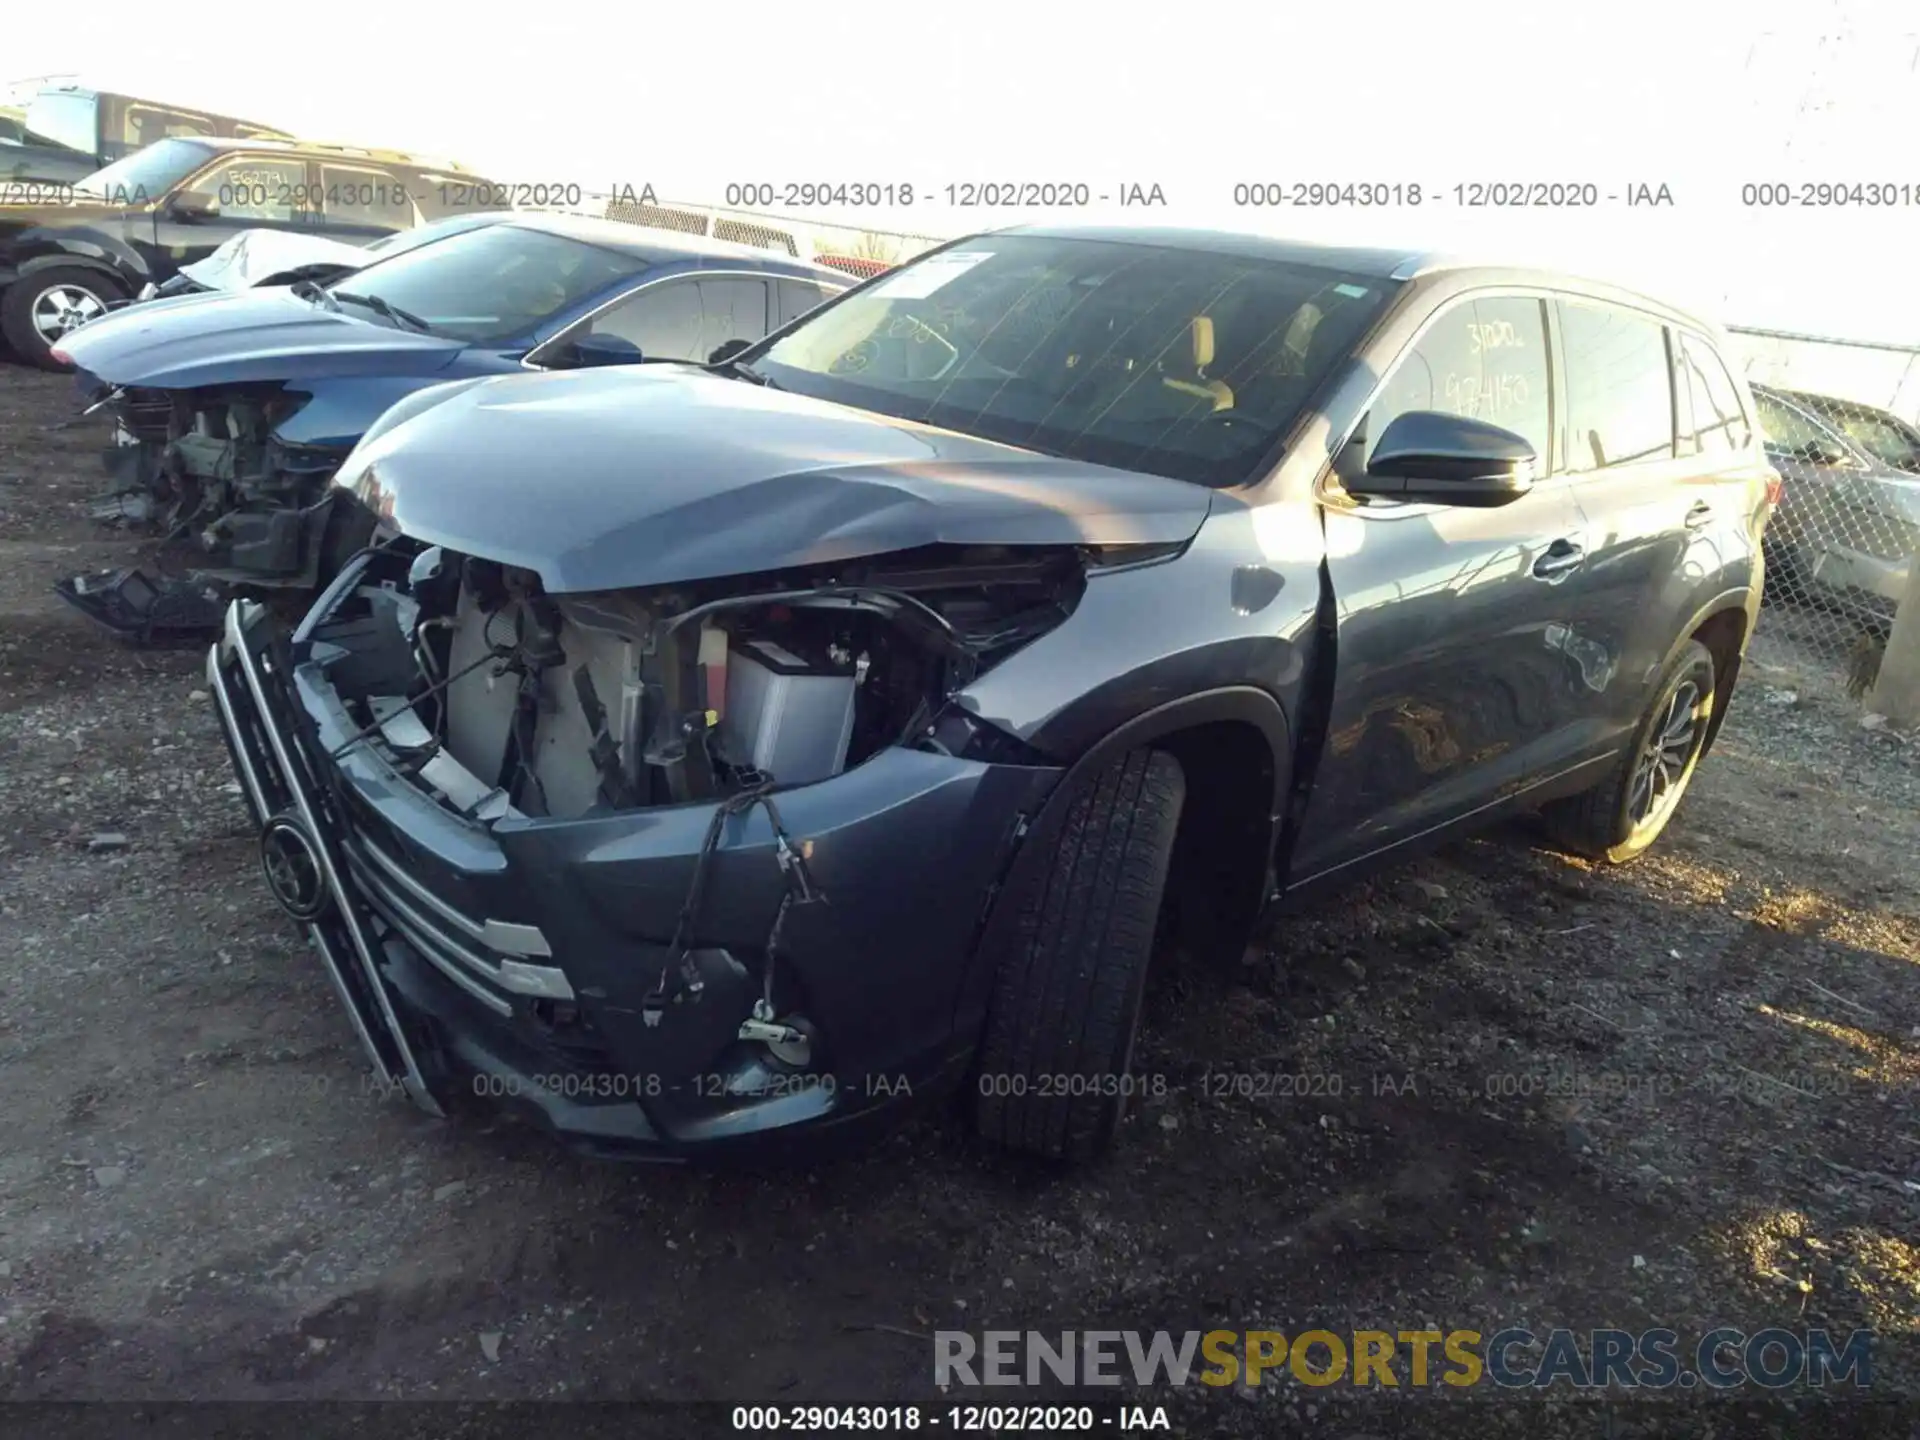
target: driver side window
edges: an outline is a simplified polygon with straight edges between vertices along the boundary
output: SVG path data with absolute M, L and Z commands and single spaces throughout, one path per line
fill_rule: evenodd
M 762 280 L 746 278 L 687 278 L 668 281 L 641 290 L 591 321 L 581 334 L 610 335 L 634 344 L 646 358 L 706 362 L 713 351 L 730 339 L 757 341 L 768 332 L 767 286 Z
M 1547 355 L 1544 303 L 1537 297 L 1484 297 L 1458 303 L 1442 312 L 1395 368 L 1355 435 L 1365 440 L 1359 456 L 1349 457 L 1356 470 L 1364 470 L 1380 437 L 1394 418 L 1411 411 L 1436 411 L 1485 421 L 1519 434 L 1534 448 L 1541 474 L 1549 473 L 1552 451 L 1551 372 Z
M 203 175 L 189 187 L 188 193 L 204 197 L 215 205 L 223 218 L 292 223 L 307 192 L 305 161 L 236 154 Z
M 644 356 L 652 358 L 692 359 L 701 338 L 703 315 L 697 283 L 691 278 L 668 281 L 641 290 L 592 320 L 581 335 L 609 335 L 636 345 Z

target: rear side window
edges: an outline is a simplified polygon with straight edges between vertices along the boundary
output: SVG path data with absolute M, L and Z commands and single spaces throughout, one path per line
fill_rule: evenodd
M 841 288 L 824 286 L 811 281 L 782 278 L 777 283 L 779 311 L 778 324 L 784 326 L 840 292 Z
M 1696 336 L 1675 333 L 1676 398 L 1680 409 L 1679 442 L 1681 454 L 1727 455 L 1744 450 L 1751 439 L 1751 425 L 1739 401 L 1737 389 L 1722 359 L 1708 343 Z
M 711 352 L 731 340 L 757 341 L 769 333 L 768 312 L 768 286 L 764 280 L 749 278 L 703 278 L 698 283 L 703 319 L 700 344 L 692 358 L 704 361 Z
M 336 224 L 374 227 L 390 230 L 411 229 L 415 222 L 415 212 L 407 187 L 393 175 L 380 171 L 323 164 L 320 168 L 322 205 L 327 219 Z
M 1410 411 L 1438 411 L 1481 420 L 1518 433 L 1532 445 L 1544 473 L 1550 461 L 1551 387 L 1543 303 L 1534 298 L 1498 297 L 1461 302 L 1441 314 L 1399 364 L 1372 407 L 1366 420 L 1367 458 L 1391 420 Z
M 1568 411 L 1568 471 L 1581 473 L 1670 458 L 1674 455 L 1675 416 L 1666 329 L 1657 319 L 1596 303 L 1560 302 Z

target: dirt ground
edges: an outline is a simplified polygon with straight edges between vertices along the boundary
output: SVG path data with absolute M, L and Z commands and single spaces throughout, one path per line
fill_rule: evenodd
M 594 1165 L 484 1118 L 441 1123 L 365 1091 L 353 1040 L 316 963 L 259 883 L 253 842 L 202 688 L 200 653 L 128 651 L 65 611 L 48 589 L 61 574 L 120 562 L 138 547 L 86 520 L 103 436 L 77 414 L 67 381 L 0 365 L 0 1095 L 0 1394 L 16 1398 L 928 1400 L 934 1329 L 1549 1329 L 1876 1328 L 1873 1395 L 1920 1397 L 1920 740 L 1862 727 L 1858 703 L 1761 633 L 1723 735 L 1668 836 L 1639 866 L 1605 874 L 1550 850 L 1523 827 L 1459 845 L 1282 921 L 1238 979 L 1164 969 L 1150 994 L 1137 1070 L 1166 1084 L 1132 1116 L 1113 1160 L 1065 1179 L 984 1155 L 952 1125 L 930 1120 L 855 1161 L 768 1176 Z M 1334 1434 L 1380 1433 L 1390 1399 L 1273 1376 L 1264 1387 L 1155 1394 L 1192 1433 L 1263 1434 L 1335 1418 Z M 1427 1434 L 1496 1420 L 1477 1392 L 1422 1406 Z M 1571 1420 L 1529 1399 L 1510 1433 L 1542 1434 Z

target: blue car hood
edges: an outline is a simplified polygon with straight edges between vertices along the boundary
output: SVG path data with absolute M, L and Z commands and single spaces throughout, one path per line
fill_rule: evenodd
M 1210 507 L 1211 492 L 1197 485 L 1043 455 L 674 365 L 649 365 L 449 383 L 413 397 L 406 418 L 371 431 L 336 479 L 414 539 L 535 571 L 550 592 L 576 592 L 659 585 L 820 564 L 934 544 L 1093 545 L 1184 542 L 1198 530 Z
M 353 307 L 336 312 L 297 297 L 288 289 L 276 287 L 229 294 L 194 295 L 170 304 L 135 305 L 99 318 L 67 336 L 60 346 L 78 368 L 108 384 L 171 390 L 261 380 L 297 380 L 312 377 L 436 374 L 465 349 L 463 342 L 394 328 Z

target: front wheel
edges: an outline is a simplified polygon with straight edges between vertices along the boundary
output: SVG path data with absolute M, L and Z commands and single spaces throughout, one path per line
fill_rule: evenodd
M 1647 849 L 1663 831 L 1681 801 L 1704 746 L 1715 704 L 1716 668 L 1713 654 L 1698 641 L 1689 640 L 1665 670 L 1630 744 L 1605 779 L 1590 790 L 1549 805 L 1542 814 L 1551 838 L 1576 853 L 1614 864 L 1629 862 Z
M 1140 1005 L 1176 832 L 1185 797 L 1184 773 L 1174 756 L 1142 749 L 1113 762 L 1071 800 L 1058 841 L 1031 889 L 1021 898 L 1017 933 L 998 963 L 994 996 L 976 1071 L 975 1126 L 984 1139 L 1007 1149 L 1056 1160 L 1086 1161 L 1109 1145 L 1135 1084 L 1130 1068 Z
M 74 329 L 105 314 L 113 305 L 126 298 L 124 290 L 103 276 L 81 268 L 56 268 L 18 277 L 0 298 L 0 328 L 17 357 L 42 369 L 61 371 L 68 367 L 53 358 L 52 351 Z

